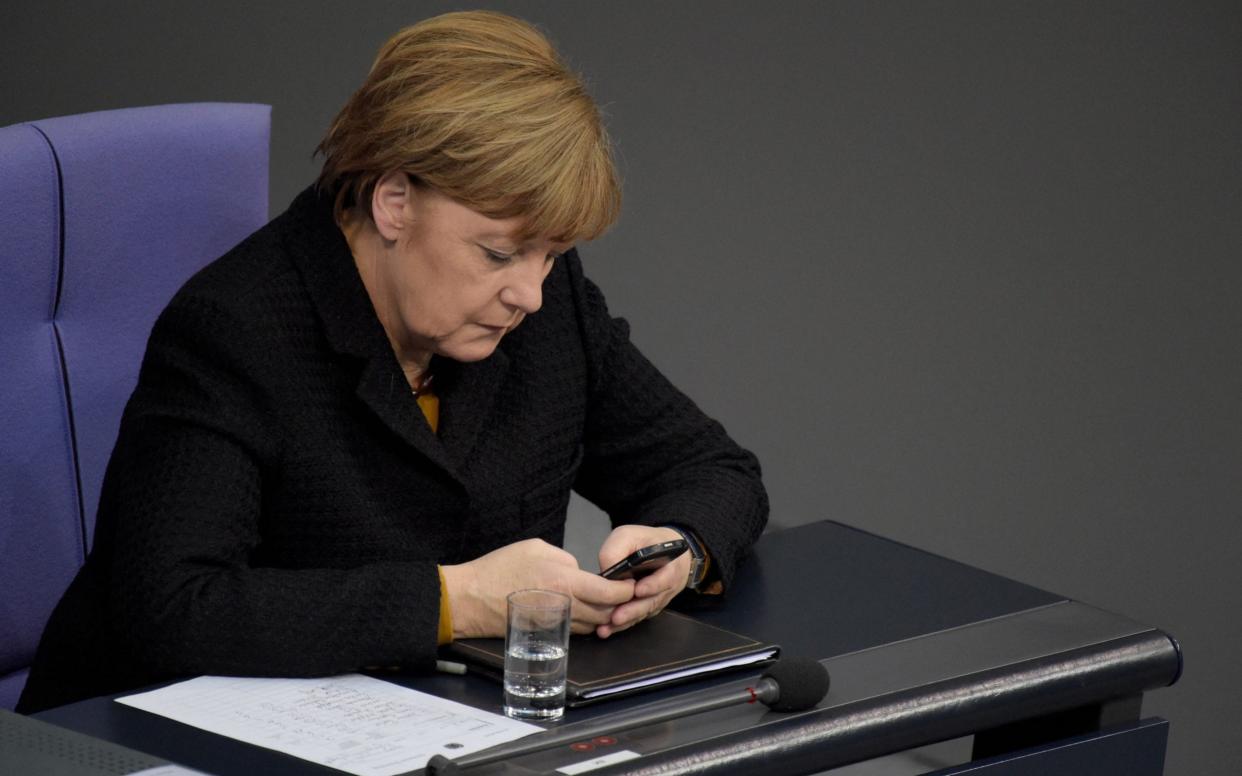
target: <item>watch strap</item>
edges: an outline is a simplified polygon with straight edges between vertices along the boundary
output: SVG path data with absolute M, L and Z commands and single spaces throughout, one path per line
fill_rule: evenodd
M 686 588 L 693 591 L 698 591 L 704 580 L 706 568 L 706 552 L 698 537 L 691 531 L 676 525 L 667 525 L 667 527 L 678 532 L 687 543 L 692 560 Z

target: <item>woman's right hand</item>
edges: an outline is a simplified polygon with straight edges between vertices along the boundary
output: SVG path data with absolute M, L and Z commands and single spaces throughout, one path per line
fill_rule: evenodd
M 614 608 L 634 597 L 634 580 L 607 580 L 597 574 L 581 570 L 573 554 L 538 539 L 529 539 L 505 546 L 466 563 L 441 567 L 447 589 L 453 629 L 453 638 L 488 637 L 503 637 L 506 629 L 507 595 L 515 590 L 535 588 L 564 592 L 571 597 L 572 633 L 590 633 L 599 625 L 609 622 Z

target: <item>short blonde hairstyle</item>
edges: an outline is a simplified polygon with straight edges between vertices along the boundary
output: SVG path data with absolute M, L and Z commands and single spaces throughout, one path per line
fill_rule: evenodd
M 429 186 L 484 215 L 497 218 L 523 217 L 523 239 L 542 236 L 564 243 L 593 239 L 603 233 L 619 216 L 621 193 L 609 139 L 599 112 L 579 77 L 569 70 L 548 40 L 536 28 L 521 20 L 495 12 L 459 12 L 437 16 L 401 30 L 383 45 L 366 79 L 336 117 L 317 150 L 325 159 L 317 185 L 334 196 L 337 219 L 353 207 L 370 218 L 370 201 L 375 185 L 388 172 L 405 171 L 417 184 Z

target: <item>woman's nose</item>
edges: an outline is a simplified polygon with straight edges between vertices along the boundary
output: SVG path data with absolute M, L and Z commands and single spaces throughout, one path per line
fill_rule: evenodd
M 500 300 L 507 305 L 517 308 L 525 314 L 532 314 L 538 311 L 542 305 L 542 283 L 547 274 L 542 262 L 527 262 L 524 266 L 520 266 L 500 293 Z

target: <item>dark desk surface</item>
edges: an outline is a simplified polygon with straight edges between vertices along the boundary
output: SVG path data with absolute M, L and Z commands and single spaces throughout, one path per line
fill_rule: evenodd
M 724 710 L 631 736 L 625 743 L 647 757 L 591 773 L 674 772 L 692 763 L 719 762 L 718 770 L 757 771 L 820 769 L 1115 698 L 1131 697 L 1177 680 L 1181 655 L 1162 632 L 1034 588 L 836 523 L 822 522 L 764 535 L 738 575 L 736 587 L 717 606 L 692 612 L 703 620 L 782 645 L 785 653 L 820 658 L 833 674 L 832 690 L 818 709 L 784 716 L 753 707 Z M 39 718 L 216 774 L 293 774 L 338 773 L 294 758 L 227 739 L 99 698 L 40 713 Z M 671 703 L 683 693 L 711 692 L 748 683 L 745 675 L 712 679 L 570 711 L 561 728 L 645 705 Z M 395 677 L 400 684 L 500 713 L 500 688 L 482 677 L 418 676 Z
M 738 574 L 737 590 L 730 593 L 727 605 L 715 611 L 694 612 L 695 616 L 717 625 L 781 644 L 786 653 L 818 658 L 826 658 L 1058 602 L 1065 598 L 841 524 L 821 522 L 764 535 Z

